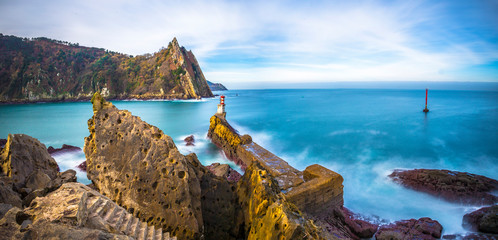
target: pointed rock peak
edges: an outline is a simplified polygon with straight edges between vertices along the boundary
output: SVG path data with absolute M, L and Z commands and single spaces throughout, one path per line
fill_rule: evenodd
M 108 102 L 101 96 L 100 92 L 96 91 L 91 100 L 91 102 L 93 105 L 93 110 L 94 114 L 100 110 L 108 107 L 113 106 L 112 103 Z
M 179 44 L 176 37 L 175 36 L 171 42 L 172 44 L 179 48 Z

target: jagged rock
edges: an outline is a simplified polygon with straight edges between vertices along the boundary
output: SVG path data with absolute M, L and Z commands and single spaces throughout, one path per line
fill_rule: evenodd
M 76 146 L 69 145 L 63 144 L 61 148 L 55 148 L 51 146 L 49 146 L 47 150 L 51 155 L 67 152 L 77 151 L 81 151 L 81 148 Z
M 5 204 L 7 204 L 20 208 L 22 207 L 22 202 L 20 194 L 12 190 L 13 186 L 12 181 L 9 177 L 3 176 L 2 175 L 1 177 L 2 173 L 0 173 L 0 203 Z
M 378 228 L 378 225 L 370 223 L 366 221 L 358 219 L 356 219 L 353 213 L 348 209 L 344 207 L 339 207 L 334 209 L 334 215 L 338 218 L 345 223 L 345 224 L 351 231 L 354 234 L 360 238 L 369 238 L 373 237 L 376 232 Z
M 414 219 L 398 221 L 394 223 L 386 225 L 381 226 L 375 236 L 376 240 L 406 239 L 440 239 L 443 227 L 436 221 L 429 218 L 421 218 L 417 220 Z
M 298 208 L 294 205 L 286 201 L 284 196 L 280 191 L 277 181 L 257 162 L 253 162 L 247 169 L 241 180 L 238 183 L 237 193 L 239 198 L 239 203 L 243 211 L 245 222 L 245 232 L 248 239 L 316 239 L 323 238 L 318 228 L 310 221 L 304 218 Z
M 7 142 L 5 146 L 0 153 L 0 165 L 1 163 L 3 173 L 12 179 L 15 189 L 20 189 L 24 187 L 26 179 L 36 170 L 40 171 L 50 177 L 50 179 L 55 179 L 59 170 L 59 168 L 56 162 L 47 151 L 46 147 L 36 139 L 24 134 L 9 134 Z
M 172 139 L 156 127 L 148 124 L 125 110 L 120 111 L 110 103 L 104 100 L 98 92 L 92 99 L 94 115 L 88 122 L 90 136 L 85 139 L 84 151 L 87 159 L 87 175 L 99 191 L 130 211 L 136 216 L 157 228 L 161 228 L 182 239 L 188 239 L 199 238 L 202 234 L 203 221 L 201 207 L 201 192 L 199 180 L 196 176 L 194 170 L 188 165 L 188 161 L 177 149 Z
M 498 197 L 490 193 L 490 192 L 498 189 L 498 181 L 482 176 L 468 173 L 445 170 L 425 169 L 404 170 L 396 170 L 389 176 L 395 181 L 409 188 L 427 193 L 444 199 L 448 201 L 467 204 L 484 205 L 494 204 L 498 202 Z
M 238 182 L 242 176 L 238 172 L 233 169 L 227 164 L 214 163 L 206 167 L 215 175 L 226 179 L 230 182 Z
M 7 142 L 7 139 L 0 139 L 0 148 L 3 148 Z
M 463 224 L 464 228 L 474 231 L 478 231 L 486 233 L 493 233 L 498 234 L 498 205 L 493 205 L 495 206 L 481 208 L 473 212 L 465 214 L 463 218 Z
M 186 146 L 194 146 L 195 140 L 193 135 L 191 135 L 187 137 L 183 140 L 186 142 Z

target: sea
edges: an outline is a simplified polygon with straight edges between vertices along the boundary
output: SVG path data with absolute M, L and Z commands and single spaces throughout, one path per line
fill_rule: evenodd
M 432 168 L 462 171 L 498 179 L 498 93 L 497 89 L 469 90 L 429 90 L 428 105 L 430 112 L 426 114 L 422 112 L 425 104 L 425 89 L 384 89 L 338 88 L 334 89 L 281 89 L 259 90 L 233 90 L 214 93 L 225 95 L 227 121 L 242 134 L 250 134 L 255 142 L 273 152 L 301 171 L 311 164 L 320 164 L 342 175 L 344 179 L 344 204 L 362 218 L 379 223 L 389 223 L 397 220 L 426 217 L 438 220 L 444 227 L 443 234 L 466 233 L 461 224 L 463 215 L 479 207 L 450 203 L 427 194 L 407 189 L 393 182 L 388 176 L 394 169 Z M 241 169 L 228 160 L 220 150 L 206 138 L 210 117 L 216 112 L 219 96 L 200 100 L 112 101 L 119 109 L 126 109 L 143 120 L 158 127 L 173 138 L 180 151 L 185 154 L 194 152 L 205 166 L 216 162 L 227 163 L 242 173 Z M 0 138 L 7 138 L 8 133 L 23 133 L 35 137 L 47 146 L 60 147 L 64 144 L 84 147 L 84 137 L 89 135 L 87 121 L 93 114 L 90 102 L 72 102 L 68 103 L 45 103 L 0 105 Z M 81 151 L 56 155 L 55 158 L 62 170 L 71 169 L 78 170 L 78 181 L 86 184 L 90 182 L 84 173 L 75 167 L 85 160 L 85 154 Z M 195 146 L 186 146 L 183 138 L 194 134 Z

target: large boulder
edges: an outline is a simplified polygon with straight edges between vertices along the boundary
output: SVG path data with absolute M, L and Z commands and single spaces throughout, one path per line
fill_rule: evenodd
M 7 204 L 20 208 L 22 207 L 22 204 L 21 195 L 13 190 L 12 188 L 13 188 L 12 182 L 10 178 L 6 176 L 2 176 L 2 173 L 0 173 L 0 204 Z
M 414 190 L 421 191 L 444 199 L 448 201 L 465 204 L 486 205 L 494 204 L 498 202 L 498 197 L 493 195 L 491 192 L 498 189 L 498 181 L 487 177 L 468 173 L 445 170 L 427 169 L 416 169 L 412 170 L 396 170 L 391 174 L 389 175 L 394 181 Z
M 486 233 L 491 233 L 498 234 L 498 204 L 490 207 L 485 207 L 464 215 L 463 220 L 463 224 L 464 228 L 474 231 L 478 231 Z
M 441 237 L 442 229 L 443 229 L 440 223 L 436 221 L 429 218 L 421 218 L 417 220 L 414 219 L 398 221 L 394 223 L 386 225 L 381 226 L 375 236 L 376 240 L 408 239 L 438 239 Z
M 2 168 L 2 172 L 12 179 L 15 190 L 18 190 L 25 187 L 26 181 L 36 170 L 41 174 L 45 174 L 51 179 L 55 179 L 59 171 L 59 168 L 56 162 L 47 151 L 46 147 L 36 139 L 24 134 L 9 134 L 6 145 L 5 146 L 0 153 L 0 163 Z
M 233 169 L 227 164 L 214 163 L 206 167 L 215 175 L 226 179 L 230 182 L 236 182 L 240 180 L 241 176 L 237 171 Z

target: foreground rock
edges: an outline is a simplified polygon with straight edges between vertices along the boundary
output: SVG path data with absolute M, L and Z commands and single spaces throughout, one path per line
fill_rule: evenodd
M 81 148 L 79 147 L 74 146 L 70 145 L 63 144 L 61 148 L 55 148 L 51 146 L 48 147 L 47 151 L 52 155 L 66 152 L 81 151 Z
M 242 176 L 236 171 L 234 170 L 227 164 L 214 163 L 206 167 L 215 175 L 226 179 L 230 182 L 238 182 Z
M 398 221 L 392 224 L 386 225 L 381 226 L 375 236 L 377 240 L 407 239 L 440 239 L 442 231 L 442 226 L 436 221 L 429 218 L 421 218 L 417 220 L 414 219 Z
M 421 169 L 416 169 L 414 170 L 396 170 L 389 176 L 395 181 L 409 188 L 419 191 L 425 192 L 452 202 L 467 204 L 482 205 L 488 205 L 498 203 L 498 197 L 494 196 L 490 192 L 498 189 L 498 181 L 482 176 L 468 173 L 445 170 Z
M 106 197 L 84 185 L 79 183 L 66 183 L 58 189 L 44 197 L 39 197 L 35 199 L 29 207 L 23 210 L 14 207 L 8 210 L 4 217 L 0 221 L 0 225 L 9 227 L 3 229 L 2 239 L 128 239 L 132 237 L 136 239 L 170 239 L 169 234 L 146 224 L 140 221 Z
M 463 220 L 463 227 L 472 231 L 478 231 L 486 233 L 491 233 L 498 234 L 498 204 L 490 207 L 485 207 L 470 213 L 464 215 Z
M 15 189 L 18 190 L 25 187 L 25 183 L 27 178 L 36 171 L 40 174 L 44 174 L 51 179 L 55 179 L 59 171 L 59 168 L 56 162 L 47 151 L 45 146 L 36 139 L 24 134 L 9 134 L 7 142 L 5 146 L 0 153 L 0 165 L 1 163 L 3 173 L 12 179 Z

